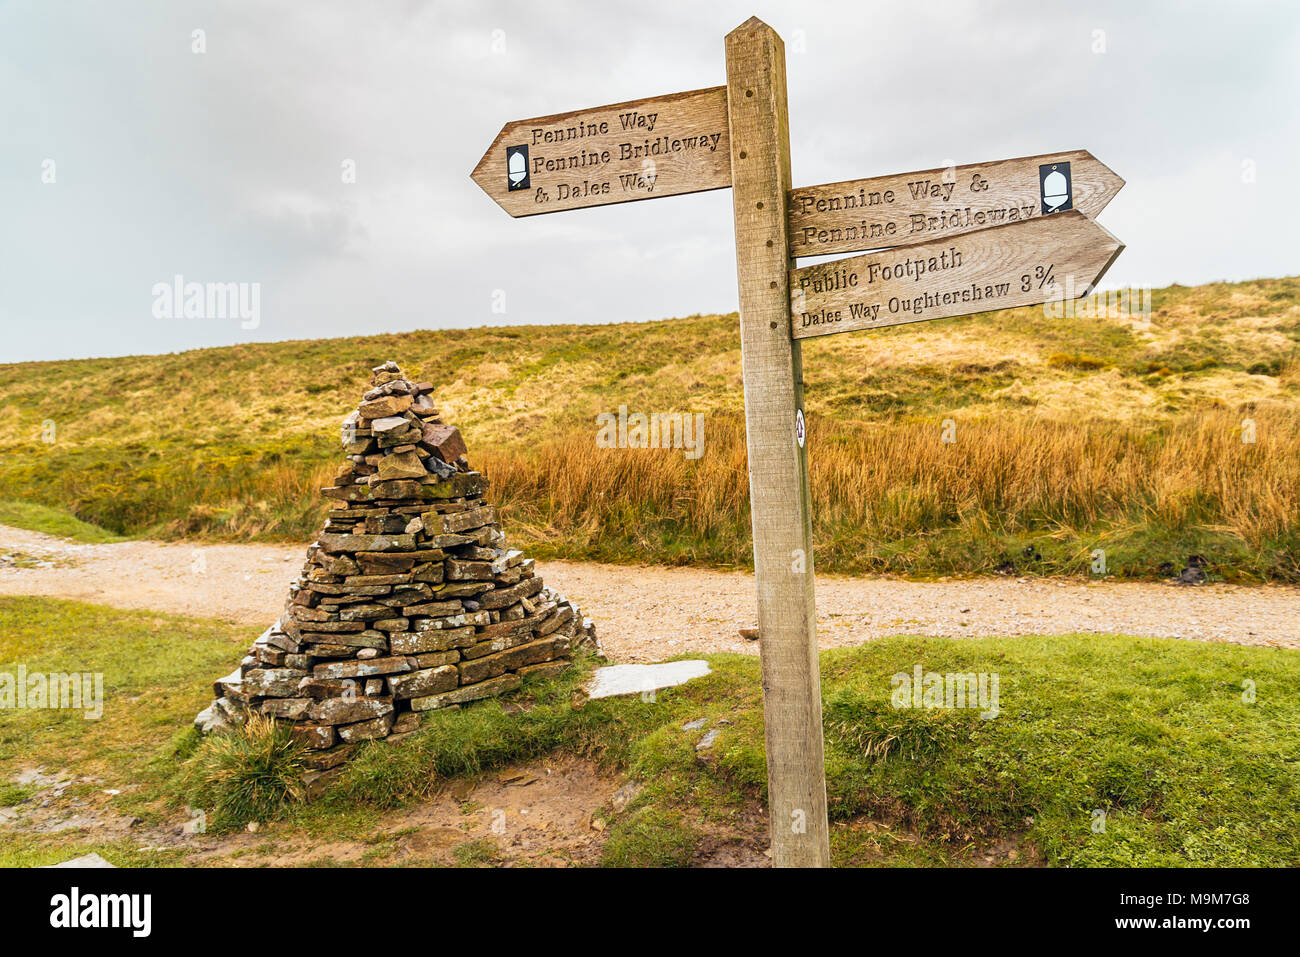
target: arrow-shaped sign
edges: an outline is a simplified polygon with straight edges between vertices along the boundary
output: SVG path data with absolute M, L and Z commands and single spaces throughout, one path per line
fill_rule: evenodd
M 1084 149 L 987 163 L 891 175 L 790 190 L 788 196 L 788 234 L 791 253 L 797 257 L 850 252 L 917 244 L 989 227 L 1075 209 L 1094 219 L 1125 183 L 1121 178 Z
M 477 184 L 510 215 L 517 217 L 729 187 L 731 176 L 726 87 L 717 87 L 513 122 L 504 126 L 471 175 Z
M 1081 297 L 1094 287 L 1124 247 L 1118 239 L 1077 210 L 971 232 L 940 241 L 877 252 L 791 270 L 792 334 L 796 339 L 1038 304 L 1063 297 L 1063 289 Z

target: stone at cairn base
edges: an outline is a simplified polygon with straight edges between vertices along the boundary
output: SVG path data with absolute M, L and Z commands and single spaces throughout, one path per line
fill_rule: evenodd
M 374 370 L 371 389 L 344 424 L 342 439 L 348 460 L 322 494 L 335 503 L 297 581 L 291 586 L 282 617 L 259 637 L 236 670 L 213 684 L 217 699 L 194 720 L 203 733 L 231 730 L 256 712 L 290 724 L 294 734 L 318 755 L 307 762 L 319 771 L 337 766 L 358 742 L 408 732 L 419 725 L 418 712 L 467 703 L 518 688 L 527 674 L 562 671 L 576 646 L 595 645 L 594 627 L 571 602 L 545 586 L 521 551 L 508 550 L 493 507 L 483 499 L 489 481 L 469 468 L 459 430 L 442 423 L 429 395 L 431 384 L 409 382 L 392 361 Z

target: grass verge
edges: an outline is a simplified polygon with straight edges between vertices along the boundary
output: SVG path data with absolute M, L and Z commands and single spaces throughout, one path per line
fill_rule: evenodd
M 99 526 L 81 520 L 64 509 L 39 504 L 34 502 L 14 500 L 0 500 L 0 524 L 62 537 L 85 543 L 105 543 L 123 541 L 124 537 Z
M 1300 700 L 1300 654 L 1291 651 L 1114 636 L 1078 635 L 976 640 L 894 638 L 822 653 L 828 791 L 835 863 L 855 866 L 967 864 L 998 843 L 1015 845 L 1023 862 L 1065 866 L 1294 866 L 1300 863 Z M 318 802 L 302 804 L 282 785 L 283 803 L 235 808 L 227 827 L 254 813 L 280 831 L 326 842 L 367 832 L 391 809 L 406 806 L 455 779 L 530 757 L 559 753 L 583 756 L 640 785 L 625 808 L 605 813 L 604 863 L 623 866 L 689 864 L 719 838 L 760 840 L 765 777 L 758 661 L 742 655 L 714 655 L 711 676 L 652 696 L 583 702 L 572 693 L 595 662 L 585 660 L 560 679 L 530 681 L 512 698 L 429 715 L 420 730 L 398 744 L 370 744 Z M 264 757 L 183 730 L 208 697 L 208 682 L 241 654 L 249 636 L 220 623 L 105 609 L 72 602 L 0 598 L 0 671 L 96 671 L 104 673 L 104 717 L 94 722 L 68 711 L 7 711 L 0 714 L 0 781 L 36 764 L 76 779 L 57 801 L 85 800 L 114 788 L 113 809 L 152 822 L 178 818 L 186 805 L 216 799 L 194 783 L 194 768 L 222 767 L 215 780 L 244 780 Z M 185 862 L 186 850 L 148 850 L 125 838 L 76 829 L 55 834 L 0 830 L 0 864 L 47 863 L 93 849 L 119 864 Z M 919 666 L 927 673 L 998 675 L 998 717 L 985 720 L 975 710 L 894 708 L 892 676 Z M 489 863 L 492 849 L 477 845 L 456 852 L 461 864 Z M 19 811 L 33 796 L 13 785 L 4 795 Z

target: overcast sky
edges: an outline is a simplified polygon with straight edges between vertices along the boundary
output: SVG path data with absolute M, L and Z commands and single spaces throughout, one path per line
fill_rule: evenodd
M 1104 285 L 1160 285 L 1300 274 L 1295 192 L 1300 163 L 1300 6 L 1288 3 L 925 2 L 918 0 L 799 2 L 414 2 L 83 2 L 0 0 L 0 361 L 165 352 L 218 344 L 483 325 L 641 320 L 735 310 L 737 298 L 729 190 L 512 220 L 472 183 L 468 174 L 506 121 L 724 83 L 723 36 L 751 15 L 761 16 L 786 38 L 794 183 L 802 185 L 1086 147 L 1128 182 L 1098 220 L 1128 245 Z M 261 320 L 157 318 L 154 287 L 180 274 L 188 281 L 259 283 Z M 194 53 L 194 30 L 202 30 L 206 52 Z M 355 183 L 343 183 L 346 161 L 355 165 Z

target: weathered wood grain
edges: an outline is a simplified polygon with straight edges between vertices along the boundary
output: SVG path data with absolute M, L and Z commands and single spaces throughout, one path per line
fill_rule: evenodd
M 792 335 L 795 339 L 1040 304 L 1053 298 L 1080 297 L 1092 289 L 1124 247 L 1117 238 L 1076 210 L 980 230 L 925 244 L 880 251 L 791 270 Z
M 764 699 L 764 712 L 773 859 L 776 866 L 827 866 L 829 857 L 819 673 L 815 629 L 810 492 L 805 442 L 795 429 L 803 404 L 801 346 L 791 338 L 788 277 L 793 262 L 787 249 L 784 199 L 791 180 L 784 47 L 776 32 L 753 17 L 726 37 L 727 82 L 746 426 Z
M 725 86 L 649 98 L 508 123 L 502 129 L 471 175 L 475 182 L 510 215 L 518 217 L 723 188 L 731 185 Z M 514 147 L 527 148 L 527 179 L 511 184 L 508 155 Z
M 789 190 L 788 197 L 788 226 L 790 247 L 796 258 L 918 244 L 991 226 L 1045 216 L 1039 173 L 1068 164 L 1071 183 L 1068 207 L 1095 218 L 1125 184 L 1121 178 L 1084 149 L 983 163 L 889 175 Z

